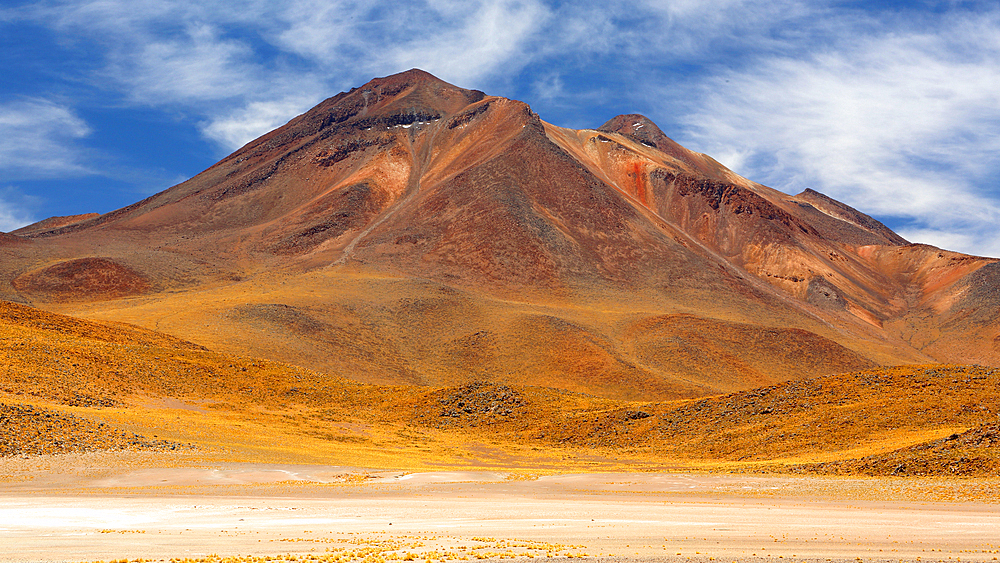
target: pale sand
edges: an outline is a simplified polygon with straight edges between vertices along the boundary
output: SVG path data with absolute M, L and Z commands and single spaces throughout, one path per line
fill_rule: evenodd
M 487 538 L 534 541 L 510 550 L 515 553 L 591 555 L 590 560 L 663 560 L 776 561 L 780 559 L 855 560 L 991 561 L 1000 556 L 1000 504 L 985 502 L 904 501 L 912 481 L 682 474 L 600 474 L 555 476 L 514 480 L 501 473 L 472 472 L 408 473 L 329 467 L 222 464 L 209 467 L 101 470 L 33 469 L 31 480 L 8 465 L 0 489 L 0 561 L 84 561 L 126 558 L 163 559 L 218 555 L 324 554 L 326 549 L 358 549 L 364 547 L 420 553 L 478 547 L 482 553 L 503 551 Z M 932 492 L 956 486 L 944 481 L 926 481 L 921 487 Z

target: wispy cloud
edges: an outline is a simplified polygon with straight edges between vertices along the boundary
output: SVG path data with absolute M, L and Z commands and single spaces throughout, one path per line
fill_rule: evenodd
M 153 105 L 182 104 L 188 106 L 242 98 L 260 89 L 265 80 L 254 49 L 246 39 L 231 35 L 238 25 L 250 24 L 261 15 L 253 2 L 248 4 L 249 13 L 245 10 L 220 10 L 221 3 L 175 0 L 93 0 L 81 2 L 56 2 L 39 4 L 31 14 L 33 18 L 57 31 L 64 41 L 89 45 L 96 49 L 95 55 L 104 62 L 91 77 L 94 83 L 112 91 L 120 91 L 134 103 Z
M 12 186 L 0 188 L 0 232 L 8 232 L 30 224 L 37 220 L 34 216 L 32 210 L 36 203 L 32 198 L 22 195 L 16 187 Z
M 961 251 L 1000 250 L 996 226 L 1000 221 L 1000 199 L 991 180 L 1000 168 L 995 157 L 1000 146 L 1000 13 L 942 18 L 931 27 L 898 28 L 880 34 L 853 35 L 850 41 L 802 57 L 764 56 L 748 67 L 726 70 L 702 84 L 697 106 L 690 104 L 686 122 L 690 138 L 700 149 L 721 157 L 744 175 L 792 193 L 810 186 L 874 214 L 898 218 L 916 240 L 958 245 Z
M 64 177 L 91 173 L 75 141 L 90 134 L 90 127 L 66 105 L 43 99 L 26 99 L 0 104 L 0 170 L 6 179 Z
M 788 28 L 788 23 L 815 18 L 824 15 L 828 1 L 822 0 L 805 1 L 799 0 L 718 0 L 711 2 L 696 0 L 646 0 L 639 3 L 648 13 L 632 11 L 633 17 L 638 17 L 642 24 L 632 28 L 644 35 L 644 41 L 631 42 L 635 54 L 651 47 L 674 60 L 706 60 L 727 52 L 731 56 L 740 51 L 757 52 L 789 47 L 787 35 L 793 28 Z M 811 41 L 819 39 L 814 36 Z
M 57 30 L 66 40 L 95 46 L 104 63 L 91 77 L 95 84 L 121 93 L 129 103 L 157 107 L 175 107 L 198 114 L 205 136 L 230 150 L 267 131 L 335 92 L 371 79 L 417 66 L 463 86 L 490 76 L 517 71 L 532 58 L 526 47 L 548 18 L 549 10 L 539 0 L 431 0 L 410 3 L 309 0 L 288 5 L 249 1 L 235 11 L 228 2 L 176 0 L 93 0 L 44 3 L 27 12 L 27 17 Z
M 243 98 L 260 82 L 258 68 L 251 62 L 253 51 L 242 42 L 223 38 L 220 30 L 211 25 L 190 25 L 175 38 L 165 41 L 155 41 L 137 47 L 137 53 L 115 53 L 107 71 L 128 88 L 129 96 L 136 101 L 153 105 L 162 104 L 188 103 Z
M 273 101 L 253 102 L 226 115 L 216 116 L 202 124 L 202 131 L 209 138 L 230 150 L 235 150 L 264 133 L 285 124 L 290 117 L 308 110 L 315 101 L 312 97 L 290 97 Z
M 420 66 L 449 80 L 474 82 L 498 72 L 516 73 L 531 60 L 533 54 L 525 50 L 536 33 L 543 29 L 551 13 L 542 3 L 530 1 L 502 0 L 457 3 L 440 1 L 441 6 L 432 6 L 432 11 L 427 15 L 437 30 L 432 34 L 417 32 L 418 40 L 401 42 L 391 50 L 388 58 L 395 66 L 404 68 Z M 406 30 L 420 29 L 422 22 L 417 20 L 410 23 Z

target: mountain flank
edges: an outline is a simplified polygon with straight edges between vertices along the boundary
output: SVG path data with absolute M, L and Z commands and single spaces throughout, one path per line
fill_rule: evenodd
M 129 322 L 225 353 L 260 357 L 371 384 L 439 386 L 486 382 L 502 385 L 537 385 L 622 400 L 665 400 L 700 397 L 879 366 L 939 362 L 996 365 L 1000 359 L 998 261 L 910 243 L 864 213 L 814 191 L 789 195 L 739 176 L 708 156 L 687 150 L 642 115 L 620 115 L 594 129 L 573 130 L 546 123 L 524 103 L 452 85 L 413 69 L 340 93 L 249 144 L 188 181 L 112 213 L 49 219 L 0 238 L 0 297 L 46 310 L 102 321 Z

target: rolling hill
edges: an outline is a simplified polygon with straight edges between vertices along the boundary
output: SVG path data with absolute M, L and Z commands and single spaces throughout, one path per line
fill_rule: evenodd
M 610 400 L 543 387 L 476 382 L 447 387 L 377 386 L 275 362 L 217 353 L 162 334 L 123 324 L 86 321 L 10 303 L 0 305 L 0 458 L 88 452 L 155 452 L 154 463 L 203 463 L 224 460 L 404 468 L 487 467 L 528 470 L 599 470 L 683 468 L 848 474 L 989 476 L 1000 467 L 1000 439 L 996 425 L 1000 370 L 975 366 L 917 366 L 873 369 L 792 381 L 711 397 L 664 402 Z

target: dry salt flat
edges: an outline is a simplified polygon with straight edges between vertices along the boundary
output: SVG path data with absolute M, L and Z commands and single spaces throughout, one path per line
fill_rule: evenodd
M 61 488 L 55 474 L 17 481 L 16 474 L 0 486 L 0 562 L 204 559 L 240 556 L 246 562 L 269 556 L 333 561 L 450 560 L 509 557 L 608 561 L 858 561 L 992 561 L 1000 557 L 1000 506 L 995 498 L 976 496 L 994 485 L 967 481 L 866 479 L 700 474 L 594 474 L 531 476 L 489 472 L 411 473 L 350 468 L 232 464 L 197 467 L 176 467 L 67 472 Z

